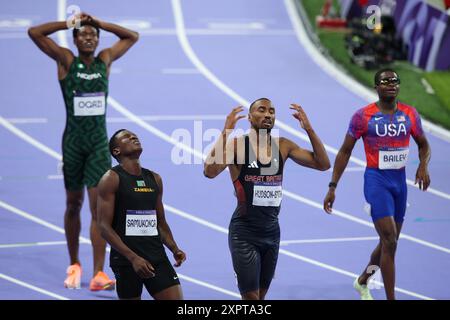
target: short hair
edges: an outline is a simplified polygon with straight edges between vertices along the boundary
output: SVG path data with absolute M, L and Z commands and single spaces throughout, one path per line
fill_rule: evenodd
M 118 158 L 113 154 L 113 149 L 117 147 L 117 144 L 116 137 L 120 132 L 125 131 L 127 130 L 125 129 L 119 129 L 121 130 L 117 130 L 111 137 L 109 141 L 109 149 L 111 156 L 119 162 L 120 162 Z
M 264 100 L 271 102 L 271 100 L 267 98 L 263 97 L 261 98 L 259 98 L 255 100 L 250 104 L 249 111 L 250 112 L 252 111 L 252 107 L 259 101 Z
M 100 29 L 99 27 L 92 24 L 87 23 L 82 26 L 82 27 L 86 26 L 90 26 L 94 28 L 97 32 L 97 35 L 99 38 L 100 34 Z M 81 28 L 75 28 L 77 27 L 73 28 L 73 37 L 74 39 L 78 36 L 77 35 Z
M 398 74 L 394 69 L 390 68 L 383 68 L 375 73 L 374 80 L 374 84 L 377 85 L 379 84 L 381 74 L 385 72 L 392 72 L 396 74 L 398 77 Z

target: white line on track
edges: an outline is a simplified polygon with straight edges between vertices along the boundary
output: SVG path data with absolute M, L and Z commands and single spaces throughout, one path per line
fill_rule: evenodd
M 51 156 L 59 160 L 62 158 L 58 153 L 45 146 L 30 136 L 17 129 L 0 116 L 0 123 L 12 132 Z M 0 206 L 8 210 L 25 218 L 35 222 L 53 230 L 65 234 L 64 229 L 52 224 L 14 207 L 0 200 Z M 213 290 L 235 297 L 240 298 L 240 295 L 236 293 L 188 276 L 178 273 L 178 276 L 182 279 Z M 31 289 L 42 293 L 56 297 L 57 295 L 42 289 L 33 286 L 16 279 L 0 274 L 0 276 L 7 280 Z M 66 5 L 65 0 L 58 0 L 58 16 L 64 18 Z M 80 243 L 91 243 L 89 239 L 80 236 Z M 64 35 L 60 36 L 61 33 L 58 34 L 60 40 L 65 39 Z M 61 296 L 58 296 L 62 299 L 68 299 Z M 67 46 L 67 41 L 63 41 Z
M 4 118 L 0 115 L 0 125 L 4 126 L 4 127 L 17 136 L 34 146 L 45 153 L 58 160 L 62 161 L 62 156 L 58 153 L 50 148 L 44 145 L 24 132 L 20 130 L 14 126 Z
M 15 207 L 1 200 L 0 201 L 0 207 L 1 207 L 13 213 L 23 217 L 36 223 L 62 234 L 66 234 L 65 233 L 64 229 L 60 227 L 48 222 L 33 215 Z M 180 278 L 185 280 L 208 288 L 235 297 L 241 297 L 236 293 L 230 291 L 197 279 L 181 274 L 178 271 L 177 273 Z M 84 237 L 80 236 L 79 239 L 80 243 L 92 244 L 90 240 Z M 108 246 L 107 250 L 109 251 L 110 249 Z
M 47 178 L 49 180 L 62 180 L 64 179 L 63 175 L 48 175 Z
M 286 254 L 294 258 L 323 267 L 324 268 L 344 274 L 349 275 L 352 277 L 356 277 L 358 275 L 324 264 L 319 262 L 308 258 L 303 257 L 285 250 L 280 250 L 281 253 Z M 64 16 L 65 1 L 63 0 L 58 1 L 59 12 Z M 430 299 L 430 298 L 420 295 L 411 292 L 406 290 L 400 289 L 404 293 L 412 295 L 425 299 Z M 67 41 L 64 36 L 59 33 L 58 36 L 63 39 L 60 43 L 65 43 L 67 46 Z M 154 133 L 158 136 L 164 136 L 166 135 L 157 129 L 153 128 L 160 132 Z M 40 149 L 49 154 L 51 154 L 44 149 L 40 148 Z M 20 136 L 23 138 L 29 137 L 26 133 L 25 136 Z M 132 113 L 127 110 L 127 112 L 135 117 Z M 182 146 L 181 146 L 183 150 L 187 146 Z M 30 137 L 35 143 L 37 141 Z M 176 141 L 175 142 L 176 144 L 180 144 Z M 4 203 L 0 202 L 0 205 Z M 172 140 L 174 139 L 169 138 Z
M 142 120 L 127 109 L 118 102 L 111 96 L 109 96 L 109 104 L 117 111 L 135 122 L 146 130 L 167 142 L 201 159 L 205 159 L 206 155 L 174 139 L 155 127 Z M 58 160 L 62 159 L 60 154 L 44 145 L 24 132 L 15 127 L 0 116 L 0 123 L 13 133 L 44 152 Z M 450 254 L 450 249 L 435 244 L 403 233 L 399 237 L 449 254 Z M 322 204 L 296 194 L 284 189 L 282 194 L 288 197 L 323 211 Z M 336 209 L 333 209 L 333 215 L 373 228 L 374 228 L 373 223 L 367 221 L 356 217 L 352 215 Z
M 199 71 L 214 85 L 242 106 L 249 108 L 250 102 L 243 98 L 223 82 L 206 67 L 197 56 L 190 44 L 185 31 L 184 19 L 182 10 L 180 0 L 171 0 L 178 38 L 182 49 L 188 58 Z M 276 126 L 309 143 L 310 143 L 309 137 L 305 134 L 281 121 L 277 119 Z M 448 200 L 450 200 L 450 194 L 432 188 L 428 188 L 428 192 L 436 195 Z M 365 166 L 366 162 L 351 155 L 350 161 L 361 166 Z M 324 143 L 324 146 L 326 150 L 336 155 L 339 150 Z M 415 185 L 414 181 L 407 179 L 407 184 L 418 189 L 418 185 Z M 316 53 L 315 59 L 326 60 L 322 55 Z M 347 81 L 358 84 L 358 89 L 364 87 L 348 77 Z M 337 68 L 334 67 L 333 72 L 337 73 Z M 299 27 L 297 26 L 299 22 L 297 20 L 296 31 Z M 308 51 L 313 49 L 307 47 Z M 334 75 L 337 77 L 340 75 Z
M 45 246 L 49 246 L 64 245 L 68 242 L 64 241 L 50 241 L 46 242 L 37 242 L 25 243 L 5 244 L 0 244 L 0 249 L 5 248 L 11 248 L 26 247 Z
M 46 124 L 48 123 L 48 119 L 46 118 L 5 118 L 7 121 L 13 124 Z
M 197 69 L 193 68 L 166 68 L 161 70 L 162 74 L 171 75 L 183 75 L 200 74 L 200 73 Z
M 185 280 L 196 284 L 207 288 L 216 291 L 223 293 L 227 295 L 232 296 L 239 299 L 241 298 L 241 295 L 237 293 L 211 284 L 185 275 L 179 275 L 180 277 L 181 278 Z
M 295 37 L 295 32 L 290 29 L 239 29 L 223 28 L 221 29 L 187 29 L 186 32 L 189 36 L 272 36 L 288 36 Z M 176 30 L 174 29 L 154 28 L 156 29 L 148 29 L 138 30 L 140 36 L 176 36 Z M 22 32 L 0 32 L 0 39 L 4 40 L 11 39 L 28 39 L 28 37 L 25 30 Z M 107 33 L 101 36 L 107 38 L 114 36 Z M 66 30 L 61 32 L 67 32 Z
M 280 253 L 287 255 L 295 259 L 299 260 L 342 274 L 353 277 L 358 275 L 336 267 L 281 249 L 280 248 Z M 167 205 L 165 205 L 166 210 L 179 215 L 223 233 L 227 233 L 229 230 L 211 223 L 205 220 L 188 214 L 183 211 Z M 50 228 L 59 228 L 53 230 L 64 233 L 63 229 L 47 223 L 43 220 L 28 214 L 7 204 L 0 200 L 0 205 L 13 212 Z M 445 250 L 450 254 L 450 250 L 413 237 L 401 234 L 401 238 L 405 238 L 442 251 Z M 373 225 L 365 221 L 335 210 L 334 211 L 335 215 L 339 215 L 360 223 L 373 227 Z M 399 288 L 396 288 L 397 291 L 422 299 L 433 299 L 423 295 L 415 293 L 411 291 Z M 291 194 L 291 198 L 293 195 L 301 201 L 319 208 L 321 209 L 321 205 L 312 201 L 299 196 Z M 150 129 L 155 130 L 155 134 L 162 137 L 166 140 L 170 138 L 159 130 L 150 126 Z M 121 105 L 110 97 L 112 104 L 117 104 L 118 109 L 130 114 L 131 117 L 135 116 L 126 109 L 122 110 Z M 183 145 L 188 151 L 198 156 L 203 157 L 201 153 L 188 147 Z M 149 126 L 148 124 L 137 118 L 137 123 L 144 127 Z M 46 153 L 54 157 L 55 157 L 54 153 L 56 153 L 56 159 L 60 158 L 56 152 Z M 42 144 L 34 139 L 28 141 L 34 145 L 37 143 Z M 50 148 L 39 147 L 40 150 L 46 150 Z M 21 134 L 20 137 L 30 137 L 25 134 Z M 90 241 L 80 237 L 80 241 Z M 12 132 L 21 131 L 17 129 Z M 286 190 L 284 192 L 286 195 Z
M 204 115 L 200 114 L 198 115 L 138 115 L 138 117 L 145 121 L 197 121 L 218 120 L 222 121 L 227 115 Z M 48 124 L 49 120 L 48 118 L 3 118 L 7 121 L 12 124 Z M 106 119 L 107 123 L 128 123 L 133 121 L 125 117 L 107 117 Z
M 225 228 L 198 217 L 176 208 L 166 204 L 164 204 L 165 210 L 199 224 L 224 234 L 228 234 L 228 230 Z M 280 253 L 301 261 L 341 274 L 354 278 L 358 276 L 357 274 L 317 261 L 283 249 L 280 249 Z M 34 216 L 24 211 L 6 203 L 0 199 L 0 206 L 11 212 L 19 215 L 58 232 L 64 233 L 63 229 L 59 227 Z M 429 300 L 433 300 L 433 298 L 397 287 L 394 289 L 398 292 L 421 299 Z M 206 284 L 209 289 L 217 290 L 217 288 L 221 289 L 220 292 L 228 294 L 232 293 L 234 297 L 237 294 L 230 291 L 207 283 L 199 280 L 195 279 L 195 284 Z M 177 272 L 180 278 L 183 278 L 187 281 L 191 281 L 192 277 L 185 276 Z M 90 243 L 89 239 L 80 236 L 80 242 Z M 382 283 L 378 283 L 376 284 L 383 285 Z
M 205 159 L 206 155 L 174 139 L 155 127 L 154 127 L 143 121 L 110 96 L 109 97 L 109 104 L 117 111 L 132 119 L 136 123 L 151 133 L 185 151 L 201 159 Z M 283 195 L 295 200 L 316 208 L 322 211 L 323 209 L 323 205 L 317 202 L 301 196 L 287 190 L 283 188 Z M 443 252 L 450 254 L 450 249 L 402 233 L 400 237 Z M 333 215 L 338 216 L 351 221 L 373 228 L 374 228 L 373 223 L 367 221 L 356 217 L 352 215 L 336 209 L 333 209 Z
M 151 115 L 153 116 L 148 115 L 138 116 L 137 117 L 145 121 L 185 121 L 206 120 L 219 120 L 223 121 L 226 115 Z M 124 117 L 109 117 L 106 122 L 128 122 L 133 121 L 128 118 Z
M 280 249 L 279 252 L 292 258 L 335 272 L 354 278 L 358 277 L 359 275 L 318 261 L 313 259 L 308 258 L 298 254 L 282 249 Z M 164 206 L 166 210 L 187 219 L 195 222 L 222 233 L 228 234 L 228 230 L 225 228 L 193 215 L 165 204 Z M 434 299 L 411 291 L 396 287 L 395 290 L 402 293 L 421 299 L 431 300 Z M 375 282 L 379 285 L 383 286 L 383 284 L 379 282 Z
M 0 273 L 0 278 L 1 278 L 5 280 L 16 284 L 32 290 L 51 297 L 60 300 L 69 300 L 69 299 L 63 296 L 59 295 L 56 294 L 41 288 L 35 286 L 17 279 L 6 275 L 2 273 Z
M 345 170 L 345 172 L 354 172 L 365 171 L 365 168 L 363 167 L 347 167 Z
M 343 242 L 364 241 L 380 240 L 379 239 L 378 237 L 352 237 L 350 238 L 334 238 L 318 239 L 314 239 L 292 240 L 286 240 L 280 241 L 280 245 L 300 244 L 319 243 L 324 243 Z

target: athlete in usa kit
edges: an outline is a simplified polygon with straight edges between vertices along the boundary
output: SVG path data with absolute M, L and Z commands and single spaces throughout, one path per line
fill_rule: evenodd
M 246 116 L 238 114 L 244 109 L 239 107 L 233 109 L 226 119 L 224 130 L 206 160 L 204 167 L 204 175 L 209 178 L 214 178 L 228 167 L 235 191 L 237 200 L 237 206 L 232 216 L 229 228 L 229 247 L 238 284 L 242 299 L 261 300 L 265 298 L 275 272 L 278 255 L 280 239 L 280 230 L 278 220 L 282 198 L 282 190 L 283 172 L 285 161 L 289 158 L 300 165 L 319 170 L 326 170 L 331 166 L 324 147 L 311 125 L 304 111 L 299 105 L 293 104 L 291 108 L 295 111 L 293 115 L 299 122 L 308 135 L 312 145 L 313 151 L 304 149 L 288 139 L 283 137 L 277 138 L 271 136 L 271 131 L 275 123 L 275 108 L 270 100 L 266 98 L 260 98 L 250 105 L 248 117 L 251 125 L 251 129 L 249 134 L 227 141 L 227 136 L 235 127 L 237 121 Z
M 382 274 L 387 299 L 395 299 L 395 256 L 398 240 L 404 219 L 407 203 L 407 190 L 405 168 L 408 157 L 410 136 L 413 137 L 418 146 L 420 162 L 416 174 L 416 182 L 421 190 L 425 191 L 430 184 L 428 169 L 431 151 L 428 142 L 422 129 L 420 116 L 414 108 L 397 101 L 400 85 L 400 79 L 397 73 L 391 69 L 384 69 L 377 72 L 374 80 L 379 100 L 357 111 L 353 116 L 343 144 L 338 153 L 335 162 L 332 177 L 327 194 L 324 200 L 324 210 L 330 214 L 335 200 L 335 191 L 339 180 L 347 165 L 353 149 L 357 140 L 362 137 L 367 159 L 367 165 L 364 177 L 364 194 L 369 207 L 371 216 L 380 239 L 378 245 L 372 253 L 367 267 L 353 284 L 363 300 L 373 300 L 366 282 L 371 275 L 370 266 L 379 266 Z

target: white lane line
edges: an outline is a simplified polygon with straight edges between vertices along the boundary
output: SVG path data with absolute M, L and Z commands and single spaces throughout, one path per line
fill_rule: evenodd
M 178 39 L 182 48 L 186 55 L 196 68 L 212 83 L 219 89 L 229 96 L 238 103 L 248 109 L 250 102 L 246 100 L 224 83 L 215 75 L 202 63 L 193 50 L 190 44 L 185 31 L 184 20 L 180 0 L 172 0 L 172 5 L 175 21 Z M 309 143 L 310 143 L 309 137 L 307 135 L 288 125 L 282 121 L 277 119 L 276 126 Z M 428 188 L 428 192 L 432 193 L 445 199 L 450 200 L 450 194 L 432 188 Z M 350 161 L 361 166 L 365 166 L 366 162 L 351 155 Z M 336 155 L 339 150 L 326 144 L 323 144 L 326 150 Z M 407 184 L 418 189 L 418 185 L 415 185 L 414 181 L 407 179 Z M 324 60 L 326 59 L 320 55 L 321 56 L 316 58 Z M 363 86 L 359 84 L 359 88 Z
M 58 4 L 60 8 L 65 8 L 65 1 L 63 0 L 59 0 Z M 154 128 L 156 131 L 156 135 L 159 136 L 164 136 L 165 134 L 158 130 L 159 129 Z M 292 256 L 297 258 L 298 260 L 300 256 L 293 254 L 292 255 Z M 303 261 L 315 261 L 307 258 L 305 258 L 303 259 L 307 259 Z M 181 144 L 177 142 L 179 141 L 174 141 L 176 145 Z M 325 264 L 319 263 L 316 265 L 323 265 Z M 330 271 L 331 270 L 336 269 L 333 267 L 331 267 Z M 129 113 L 135 117 L 132 113 L 127 110 Z M 180 146 L 182 149 L 186 149 L 182 146 L 184 145 Z M 0 201 L 0 206 L 1 206 L 3 202 Z M 64 11 L 62 11 L 63 13 L 63 17 L 64 15 Z M 280 252 L 282 251 L 286 251 L 284 250 L 280 250 Z M 356 276 L 358 275 L 354 274 L 352 275 Z M 63 37 L 65 39 L 63 34 L 62 38 Z M 170 140 L 173 140 L 171 137 Z M 67 44 L 67 40 L 65 43 Z M 347 272 L 345 271 L 345 273 L 349 273 Z M 63 5 L 60 4 L 63 3 Z M 61 12 L 61 11 L 62 10 L 58 11 Z M 423 297 L 425 296 L 420 296 Z M 426 296 L 425 298 L 427 298 Z
M 5 180 L 15 181 L 19 180 L 19 179 L 24 181 L 27 180 L 41 180 L 45 179 L 50 180 L 63 180 L 63 175 L 55 174 L 57 175 L 38 176 L 22 176 L 18 175 L 12 176 L 6 176 L 0 177 L 0 180 Z
M 62 156 L 56 152 L 41 143 L 27 134 L 16 128 L 3 118 L 0 115 L 0 123 L 6 128 L 29 143 L 53 157 L 61 161 Z M 60 233 L 66 234 L 65 233 L 64 229 L 43 220 L 14 207 L 0 200 L 0 206 L 8 210 L 25 218 L 35 222 Z M 65 9 L 66 5 L 65 0 L 58 0 L 58 17 L 64 19 L 65 13 Z M 60 44 L 65 44 L 67 47 L 67 42 L 64 34 L 60 32 L 58 35 L 58 39 L 60 42 Z M 80 236 L 80 243 L 84 242 L 91 243 L 89 239 Z M 191 281 L 191 277 L 185 275 L 179 274 L 180 278 L 183 277 L 188 281 Z M 215 290 L 220 287 L 218 287 L 211 284 L 209 288 Z M 227 293 L 228 290 L 222 288 L 220 292 L 228 294 Z M 196 280 L 195 284 L 206 283 L 200 280 Z M 235 293 L 231 296 L 235 297 Z M 108 251 L 111 249 L 107 247 Z
M 5 118 L 7 121 L 13 124 L 44 124 L 48 123 L 48 119 L 46 118 Z
M 301 255 L 282 249 L 280 249 L 279 252 L 290 257 L 313 265 L 354 278 L 358 277 L 359 275 L 331 265 L 323 263 L 319 261 L 305 257 Z M 220 232 L 224 234 L 228 234 L 228 230 L 225 228 L 193 215 L 186 212 L 165 204 L 164 206 L 166 210 L 187 219 L 200 224 L 209 228 Z M 429 300 L 433 300 L 435 299 L 411 291 L 396 287 L 395 288 L 396 291 L 421 299 Z M 381 286 L 383 286 L 383 284 L 379 282 L 374 282 Z
M 378 237 L 352 237 L 350 238 L 334 238 L 318 239 L 314 239 L 292 240 L 286 240 L 280 241 L 280 245 L 300 244 L 319 243 L 324 243 L 343 242 L 364 241 L 380 240 L 379 239 Z
M 369 102 L 377 101 L 378 97 L 375 93 L 359 83 L 341 70 L 333 63 L 324 57 L 320 51 L 312 42 L 308 36 L 304 26 L 298 14 L 295 2 L 297 0 L 285 0 L 284 2 L 289 16 L 297 36 L 297 39 L 313 61 L 323 70 L 336 80 L 344 87 L 351 92 Z M 425 130 L 447 142 L 450 142 L 450 131 L 449 131 L 422 118 L 422 123 Z
M 408 234 L 401 233 L 400 236 L 401 239 L 405 239 L 437 250 L 445 253 L 450 254 L 450 249 L 412 236 L 406 235 Z M 361 219 L 349 214 L 339 210 L 333 208 L 332 215 L 341 217 L 348 220 L 367 226 L 374 229 L 375 228 L 372 222 Z M 293 193 L 283 189 L 283 194 L 291 198 L 299 201 L 309 205 L 315 207 L 323 212 L 323 214 L 327 214 L 323 210 L 323 204 L 316 202 L 310 200 L 306 198 Z
M 343 171 L 348 172 L 354 172 L 365 171 L 366 168 L 364 167 L 348 167 Z
M 13 283 L 24 287 L 40 293 L 51 297 L 60 300 L 68 300 L 70 299 L 60 295 L 59 295 L 35 286 L 17 279 L 6 275 L 2 273 L 0 273 L 0 278 Z
M 136 116 L 144 121 L 184 121 L 207 120 L 221 120 L 225 119 L 226 115 L 151 115 L 153 116 L 147 115 Z M 129 118 L 123 117 L 108 117 L 106 121 L 110 123 L 117 122 L 115 123 L 122 122 L 133 122 Z
M 224 234 L 228 234 L 228 230 L 225 228 L 198 217 L 176 208 L 167 204 L 164 204 L 165 210 L 172 213 L 194 222 Z M 280 249 L 280 253 L 287 255 L 295 259 L 299 260 L 351 277 L 355 279 L 358 275 L 336 267 L 302 256 L 286 250 Z M 17 214 L 25 218 L 35 222 L 60 233 L 64 233 L 63 229 L 34 216 L 24 211 L 10 205 L 1 200 L 0 201 L 0 207 L 2 207 L 13 213 Z M 399 292 L 422 299 L 432 299 L 432 298 L 404 289 L 395 287 L 395 289 Z M 80 242 L 90 243 L 89 239 L 80 236 Z M 179 275 L 180 277 L 184 277 L 188 281 L 193 278 L 180 274 Z M 209 284 L 208 288 L 216 290 L 217 286 L 211 285 Z M 227 294 L 228 290 L 222 288 L 221 292 Z M 205 283 L 205 282 L 196 279 L 196 283 L 200 282 Z
M 10 176 L 0 177 L 0 180 L 6 180 L 15 181 L 19 180 L 19 179 L 23 181 L 28 180 L 41 180 L 45 179 L 50 180 L 63 180 L 63 175 L 57 175 L 59 174 L 55 175 L 49 175 L 45 177 L 46 176 Z
M 114 109 L 145 129 L 163 140 L 187 152 L 200 159 L 204 159 L 207 157 L 199 151 L 174 139 L 155 127 L 142 120 L 127 109 L 110 96 L 109 97 L 109 103 Z M 61 155 L 44 145 L 40 142 L 10 124 L 0 116 L 0 124 L 8 123 L 7 127 L 10 131 L 34 146 L 51 156 L 61 161 Z M 296 194 L 284 189 L 282 194 L 287 197 L 316 208 L 322 212 L 323 208 L 322 204 Z M 450 249 L 435 244 L 403 233 L 399 237 L 450 254 Z M 336 209 L 333 209 L 333 215 L 373 228 L 374 228 L 372 223 Z
M 13 206 L 8 204 L 0 199 L 0 206 L 9 211 L 25 218 L 50 229 L 62 234 L 66 234 L 65 233 L 64 229 L 48 222 L 35 216 Z M 195 279 L 195 282 L 190 280 L 195 278 L 182 274 L 177 272 L 180 278 L 184 278 L 186 281 L 193 282 L 197 284 L 203 283 L 205 287 L 207 283 L 209 288 L 235 297 L 236 293 L 232 294 L 227 290 L 208 283 L 202 281 L 197 279 Z M 91 241 L 87 238 L 80 236 L 79 239 L 80 243 L 91 244 Z M 108 246 L 107 250 L 109 253 L 110 249 Z
M 207 288 L 212 290 L 220 292 L 227 295 L 232 296 L 239 299 L 241 298 L 241 295 L 232 291 L 225 289 L 197 279 L 184 275 L 182 275 L 178 273 L 179 277 L 185 280 L 196 284 Z
M 333 271 L 350 277 L 355 278 L 359 277 L 359 274 L 357 274 L 350 272 L 325 264 L 319 262 L 299 255 L 280 248 L 279 252 L 286 255 L 298 260 L 302 261 Z M 434 300 L 434 299 L 411 291 L 395 287 L 395 291 L 421 299 L 426 300 Z M 372 282 L 380 286 L 384 286 L 382 282 L 376 281 Z
M 64 241 L 49 241 L 47 242 L 39 242 L 25 243 L 5 244 L 0 244 L 0 249 L 5 248 L 11 248 L 26 247 L 45 246 L 64 245 L 68 242 Z
M 50 148 L 44 145 L 24 132 L 18 129 L 1 116 L 0 117 L 0 125 L 1 125 L 10 131 L 17 136 L 34 146 L 45 153 L 58 160 L 62 161 L 62 156 L 58 153 Z
M 48 175 L 47 178 L 49 180 L 63 180 L 63 175 Z
M 208 29 L 230 30 L 263 30 L 267 29 L 265 24 L 264 23 L 255 21 L 256 22 L 208 22 L 207 25 Z
M 161 70 L 162 74 L 171 75 L 186 75 L 197 74 L 201 73 L 196 69 L 194 68 L 165 68 Z
M 138 115 L 138 117 L 145 121 L 193 121 L 197 120 L 201 121 L 210 120 L 221 120 L 225 119 L 226 115 L 205 115 L 200 114 L 198 115 Z M 48 124 L 48 118 L 3 118 L 11 124 Z M 123 117 L 107 117 L 106 119 L 107 123 L 127 123 L 132 122 L 130 119 Z
M 186 29 L 186 33 L 190 36 L 271 36 L 269 37 L 277 36 L 286 37 L 284 36 L 295 37 L 295 32 L 290 29 L 267 29 L 263 30 L 253 29 L 232 29 L 228 28 L 218 29 L 199 29 Z M 139 30 L 139 36 L 176 36 L 176 30 L 168 28 L 166 29 L 162 28 L 154 29 Z M 0 40 L 29 39 L 25 30 L 22 32 L 0 32 Z M 102 37 L 109 38 L 114 36 L 106 32 Z M 65 30 L 60 32 L 66 32 Z
M 24 218 L 34 222 L 45 227 L 62 234 L 66 234 L 65 233 L 64 229 L 60 227 L 46 221 L 28 213 L 13 206 L 12 206 L 5 202 L 0 200 L 0 207 L 1 207 L 11 212 Z M 85 241 L 80 236 L 80 242 Z M 89 244 L 90 242 L 87 238 L 86 240 L 87 240 Z
M 189 220 L 219 232 L 226 234 L 228 234 L 228 229 L 211 222 L 178 209 L 167 204 L 164 204 L 164 208 L 168 211 L 181 217 Z
M 165 205 L 166 210 L 191 220 L 223 233 L 228 233 L 228 230 L 219 226 L 175 208 L 169 205 Z M 6 209 L 38 223 L 51 228 L 61 233 L 65 233 L 63 229 L 51 224 L 47 223 L 43 220 L 33 216 L 23 211 L 9 205 L 2 201 L 0 201 L 0 207 L 4 207 Z M 356 277 L 357 275 L 341 269 L 322 263 L 318 261 L 301 256 L 287 251 L 279 250 L 296 259 L 303 261 L 346 275 L 351 275 Z M 137 123 L 148 127 L 156 134 L 161 136 L 166 140 L 172 139 L 157 129 L 151 126 L 139 119 L 137 119 Z M 312 201 L 296 195 L 295 196 L 308 204 L 313 204 L 321 209 L 321 205 Z M 402 292 L 416 297 L 427 298 L 427 297 L 402 289 L 398 289 L 399 292 Z M 183 146 L 190 152 L 203 158 L 203 154 L 186 146 Z M 135 116 L 112 99 L 113 104 L 118 104 L 118 109 L 130 114 L 130 116 Z M 87 239 L 80 236 L 80 241 L 86 241 L 91 242 Z M 427 242 L 422 241 L 422 245 Z M 33 143 L 37 141 L 33 139 Z M 369 226 L 373 227 L 370 223 Z M 358 218 L 350 217 L 354 219 Z M 366 223 L 368 222 L 364 221 L 362 222 Z

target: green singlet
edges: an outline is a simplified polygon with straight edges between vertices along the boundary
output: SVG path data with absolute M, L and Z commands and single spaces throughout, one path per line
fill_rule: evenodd
M 88 68 L 79 57 L 75 57 L 65 78 L 59 81 L 61 86 L 67 115 L 62 144 L 63 154 L 63 168 L 65 188 L 70 191 L 81 191 L 85 185 L 89 188 L 96 186 L 102 176 L 111 166 L 111 157 L 110 157 L 106 127 L 106 103 L 108 92 L 107 66 L 98 56 Z

